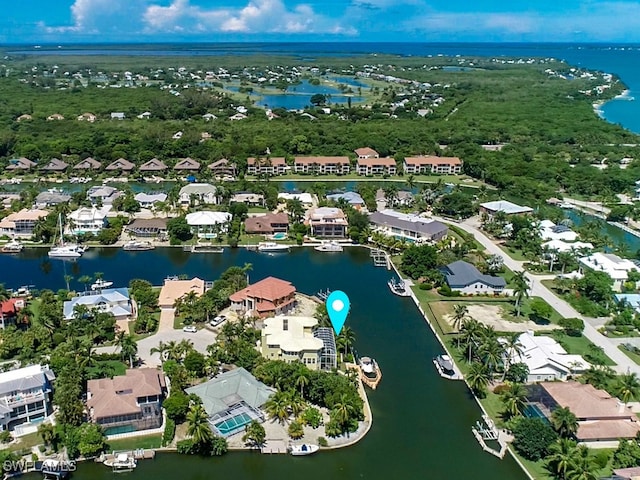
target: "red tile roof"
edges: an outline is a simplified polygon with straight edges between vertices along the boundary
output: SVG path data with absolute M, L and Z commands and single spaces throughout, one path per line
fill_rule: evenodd
M 373 149 L 369 147 L 364 147 L 354 150 L 355 154 L 359 157 L 377 157 L 379 156 L 378 152 Z
M 311 156 L 307 157 L 295 157 L 295 164 L 301 165 L 304 164 L 338 164 L 349 165 L 349 158 L 345 156 L 333 156 L 315 157 Z
M 285 157 L 280 157 L 260 158 L 257 159 L 253 157 L 246 158 L 249 166 L 257 165 L 266 166 L 270 164 L 272 166 L 286 165 Z
M 268 277 L 233 294 L 229 297 L 232 302 L 240 302 L 248 298 L 256 298 L 266 300 L 270 302 L 274 302 L 295 293 L 296 289 L 290 282 L 273 277 Z
M 394 158 L 390 157 L 383 158 L 357 158 L 357 166 L 386 166 L 384 167 L 396 166 L 396 162 Z
M 444 164 L 453 165 L 462 165 L 462 161 L 457 157 L 448 157 L 426 156 L 420 156 L 416 157 L 406 157 L 405 162 L 409 165 L 440 165 Z
M 12 315 L 16 314 L 18 310 L 24 306 L 24 299 L 20 298 L 11 298 L 0 303 L 0 311 L 2 315 Z

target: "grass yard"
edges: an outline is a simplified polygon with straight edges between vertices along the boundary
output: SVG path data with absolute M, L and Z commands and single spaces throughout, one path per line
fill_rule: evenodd
M 153 435 L 140 436 L 108 441 L 109 447 L 112 451 L 134 450 L 139 448 L 148 449 L 158 448 L 161 447 L 162 435 L 155 434 Z
M 637 364 L 640 365 L 640 355 L 627 349 L 622 345 L 618 345 L 618 349 L 619 349 L 627 356 L 633 361 Z
M 9 445 L 8 450 L 12 452 L 16 452 L 24 450 L 31 450 L 31 448 L 38 445 L 43 444 L 41 436 L 36 432 L 19 437 L 19 442 Z
M 557 337 L 562 346 L 566 349 L 568 354 L 575 354 L 583 356 L 594 355 L 594 344 L 584 336 L 577 337 L 573 337 L 563 334 L 561 336 Z M 603 353 L 598 354 L 604 362 L 604 365 L 611 366 L 616 364 L 607 356 Z

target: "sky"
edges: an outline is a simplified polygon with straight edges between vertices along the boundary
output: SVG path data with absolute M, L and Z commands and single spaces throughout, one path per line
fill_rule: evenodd
M 4 0 L 0 26 L 0 44 L 60 43 L 153 42 L 288 41 L 408 42 L 609 42 L 632 43 L 640 42 L 640 1 L 616 0 L 608 1 L 590 0 L 268 0 Z

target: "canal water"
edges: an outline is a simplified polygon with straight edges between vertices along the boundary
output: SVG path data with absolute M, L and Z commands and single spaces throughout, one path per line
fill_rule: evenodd
M 565 217 L 571 220 L 574 225 L 578 227 L 588 222 L 596 222 L 600 227 L 601 232 L 611 238 L 614 244 L 625 247 L 629 251 L 634 253 L 640 250 L 640 238 L 615 226 L 608 223 L 602 219 L 591 215 L 574 210 L 565 210 Z
M 171 454 L 159 454 L 155 460 L 142 461 L 130 478 L 162 480 L 198 480 L 224 478 L 239 480 L 303 478 L 307 480 L 402 479 L 456 479 L 493 480 L 497 479 L 524 480 L 525 475 L 509 455 L 500 460 L 482 451 L 470 430 L 482 413 L 463 383 L 441 379 L 436 372 L 431 359 L 443 351 L 412 301 L 392 295 L 387 285 L 392 272 L 374 267 L 366 249 L 353 246 L 342 253 L 321 253 L 305 248 L 295 248 L 288 254 L 267 255 L 242 249 L 227 250 L 222 254 L 187 254 L 176 248 L 133 253 L 115 249 L 93 250 L 75 262 L 46 259 L 46 249 L 32 250 L 18 256 L 0 256 L 0 280 L 10 287 L 33 284 L 40 288 L 60 288 L 64 286 L 64 271 L 73 272 L 74 277 L 99 271 L 117 286 L 124 285 L 132 278 L 144 278 L 158 285 L 167 275 L 188 274 L 212 281 L 229 266 L 251 263 L 250 281 L 256 281 L 270 275 L 291 281 L 300 292 L 312 294 L 322 289 L 341 289 L 351 297 L 352 307 L 347 323 L 356 333 L 356 348 L 359 354 L 375 357 L 383 372 L 383 380 L 376 391 L 368 391 L 373 415 L 373 425 L 367 436 L 354 446 L 333 451 L 322 451 L 313 457 L 270 456 L 252 452 L 231 452 L 223 457 L 202 459 Z M 101 464 L 87 463 L 80 465 L 73 478 L 77 480 L 113 479 L 113 473 Z

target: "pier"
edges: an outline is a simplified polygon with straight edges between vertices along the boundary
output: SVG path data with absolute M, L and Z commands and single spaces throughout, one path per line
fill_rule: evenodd
M 472 432 L 484 451 L 489 453 L 503 460 L 508 448 L 508 443 L 511 438 L 507 433 L 501 430 L 498 430 L 493 421 L 487 414 L 482 416 L 482 421 L 478 421 L 474 427 L 472 427 Z M 486 441 L 493 441 L 497 442 L 500 448 L 499 451 L 487 445 Z
M 382 250 L 376 249 L 372 249 L 370 255 L 373 260 L 374 265 L 377 267 L 385 267 L 389 270 L 391 269 L 391 265 L 388 254 Z
M 261 449 L 261 454 L 287 454 L 287 442 L 284 440 L 272 440 L 266 439 Z

